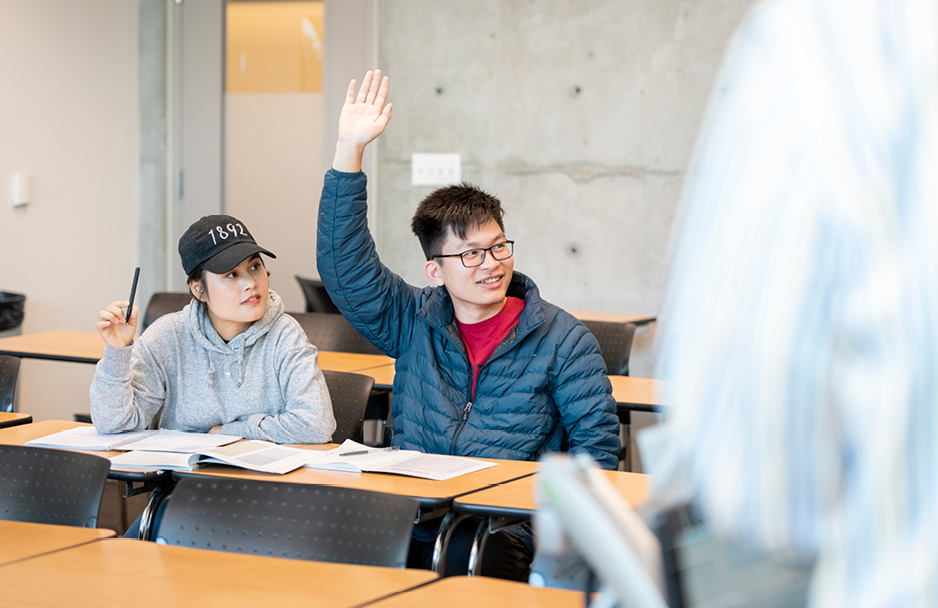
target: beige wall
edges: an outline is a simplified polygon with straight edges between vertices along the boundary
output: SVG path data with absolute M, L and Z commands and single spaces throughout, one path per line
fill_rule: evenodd
M 3 84 L 0 102 L 0 251 L 4 260 L 0 274 L 0 289 L 27 294 L 23 333 L 60 329 L 93 330 L 97 311 L 108 302 L 127 297 L 137 256 L 138 147 L 137 132 L 137 3 L 124 0 L 83 0 L 79 2 L 46 0 L 0 2 L 0 74 Z M 18 390 L 20 410 L 32 413 L 35 419 L 70 418 L 74 412 L 88 412 L 88 389 L 93 373 L 93 366 L 24 360 Z M 33 176 L 34 202 L 26 208 L 12 209 L 7 192 L 12 172 L 27 172 Z
M 266 262 L 271 274 L 269 286 L 281 296 L 288 311 L 305 311 L 305 301 L 294 275 L 317 277 L 315 254 L 317 213 L 323 178 L 321 171 L 322 93 L 227 93 L 226 98 L 226 212 L 244 221 L 260 244 L 278 255 L 277 259 Z

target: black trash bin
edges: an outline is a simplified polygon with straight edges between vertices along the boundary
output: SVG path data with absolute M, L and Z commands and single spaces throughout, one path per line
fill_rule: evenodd
M 0 291 L 0 336 L 18 334 L 23 319 L 24 313 L 25 295 L 11 292 L 6 292 Z

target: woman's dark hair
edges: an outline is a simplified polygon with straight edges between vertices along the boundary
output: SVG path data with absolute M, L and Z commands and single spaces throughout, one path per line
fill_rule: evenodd
M 191 283 L 196 282 L 201 285 L 203 292 L 207 293 L 207 286 L 205 280 L 205 270 L 200 266 L 198 266 L 190 272 L 187 278 L 187 285 L 189 288 L 190 292 L 197 300 L 199 299 L 192 291 Z

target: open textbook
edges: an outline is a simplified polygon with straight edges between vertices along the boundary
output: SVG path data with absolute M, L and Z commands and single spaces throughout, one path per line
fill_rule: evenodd
M 202 450 L 232 443 L 242 438 L 237 436 L 165 430 L 156 430 L 134 431 L 115 434 L 100 434 L 91 426 L 81 426 L 27 441 L 25 445 L 36 447 L 45 447 L 65 449 L 97 451 L 140 450 L 195 453 Z
M 193 470 L 204 464 L 224 464 L 266 473 L 283 474 L 304 466 L 313 452 L 306 450 L 288 447 L 264 441 L 250 440 L 201 450 L 196 453 L 180 453 L 160 451 L 134 450 L 110 458 L 112 468 L 132 468 L 170 470 Z
M 354 472 L 374 472 L 395 474 L 442 481 L 497 465 L 496 463 L 475 459 L 444 455 L 428 454 L 407 450 L 390 450 L 382 448 L 372 448 L 347 439 L 337 448 L 327 451 L 310 453 L 305 467 Z

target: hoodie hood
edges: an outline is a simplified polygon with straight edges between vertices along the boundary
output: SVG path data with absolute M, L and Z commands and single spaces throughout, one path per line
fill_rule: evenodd
M 277 319 L 284 314 L 284 307 L 282 301 L 274 291 L 269 290 L 267 304 L 264 315 L 246 330 L 227 343 L 220 336 L 211 323 L 206 307 L 195 300 L 184 307 L 183 311 L 187 328 L 199 345 L 209 350 L 227 354 L 233 354 L 253 345 L 262 337 L 268 333 Z
M 244 368 L 245 350 L 249 348 L 270 331 L 274 324 L 284 313 L 283 302 L 274 291 L 269 290 L 267 304 L 264 315 L 247 329 L 227 343 L 220 336 L 210 321 L 206 306 L 194 300 L 183 309 L 186 327 L 199 346 L 203 348 L 209 364 L 208 386 L 212 388 L 215 384 L 216 360 L 221 357 L 219 364 L 224 367 L 223 371 L 228 375 L 236 374 L 238 387 L 242 384 L 244 377 Z

